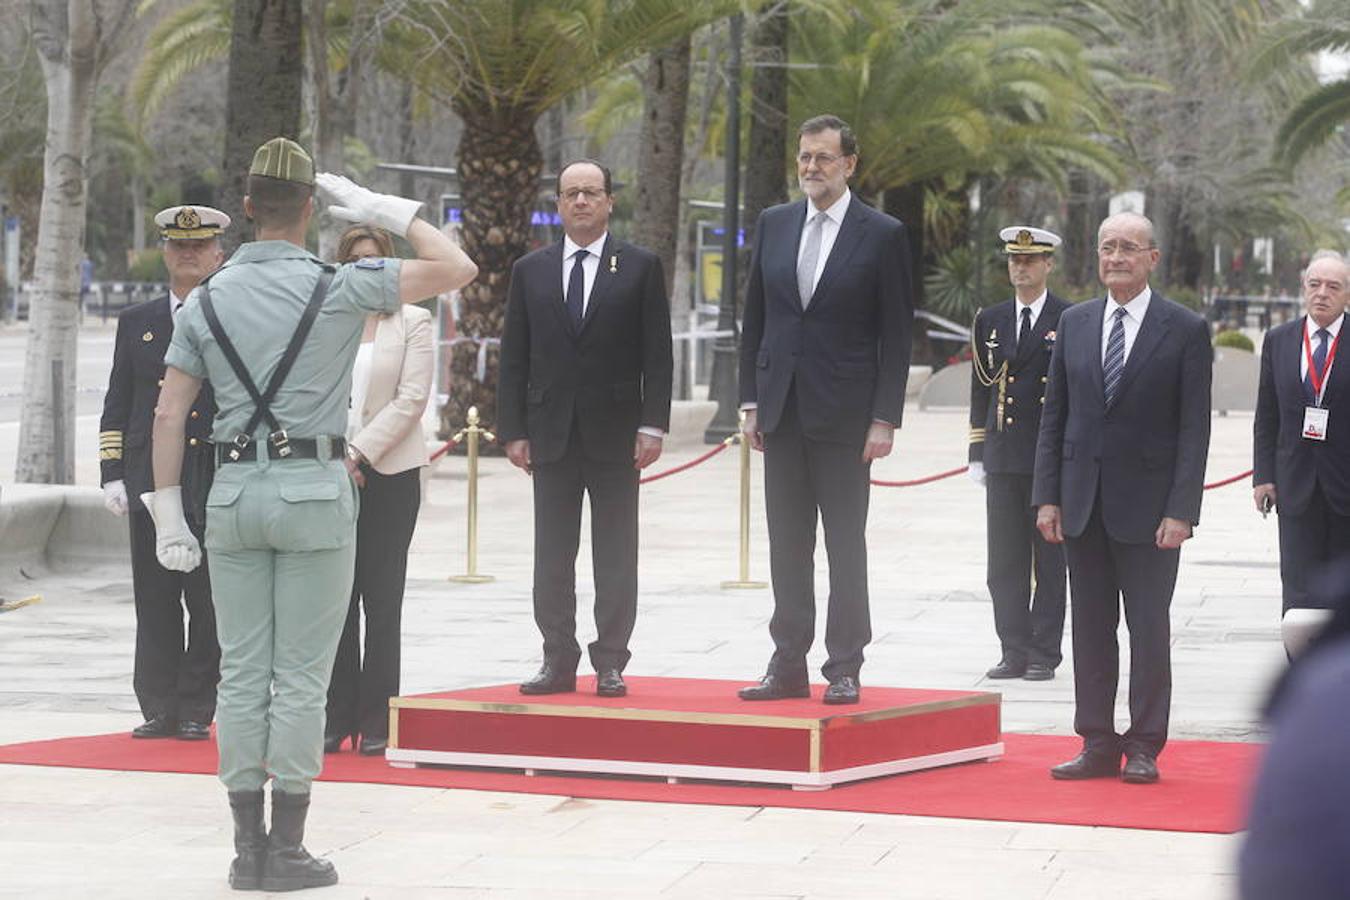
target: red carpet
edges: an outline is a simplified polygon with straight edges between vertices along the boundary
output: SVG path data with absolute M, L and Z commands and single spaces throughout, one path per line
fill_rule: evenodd
M 1081 746 L 1078 737 L 1005 734 L 1006 754 L 1004 758 L 864 781 L 819 792 L 798 792 L 782 788 L 589 777 L 528 776 L 500 771 L 390 768 L 382 759 L 361 757 L 348 751 L 327 757 L 321 780 L 560 795 L 585 798 L 725 805 L 787 807 L 994 820 L 1121 827 L 1188 832 L 1232 833 L 1242 827 L 1246 794 L 1262 747 L 1255 744 L 1172 740 L 1159 760 L 1163 781 L 1151 786 L 1126 785 L 1114 780 L 1057 783 L 1048 776 L 1047 767 L 1072 757 Z M 138 741 L 120 733 L 0 746 L 0 763 L 156 772 L 215 774 L 216 756 L 214 742 Z

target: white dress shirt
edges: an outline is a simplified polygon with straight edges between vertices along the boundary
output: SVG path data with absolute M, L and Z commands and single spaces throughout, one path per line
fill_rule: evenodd
M 1122 358 L 1122 366 L 1126 363 L 1151 300 L 1151 289 L 1146 285 L 1143 291 L 1122 306 L 1127 313 L 1122 322 L 1124 337 L 1124 354 Z M 1101 357 L 1104 365 L 1109 336 L 1115 321 L 1115 312 L 1121 306 L 1108 295 L 1105 304 L 1101 341 Z
M 1037 321 L 1046 302 L 1048 290 L 1043 292 L 1029 306 L 1015 299 L 1014 343 L 1020 335 L 1022 316 L 1022 310 L 1027 308 L 1031 310 L 1031 323 L 1030 327 L 1034 330 Z M 1023 348 L 1017 347 L 1018 352 Z
M 851 199 L 851 191 L 846 188 L 844 194 L 828 208 L 824 210 L 825 219 L 820 223 L 821 233 L 821 242 L 815 270 L 811 284 L 813 293 L 818 283 L 838 234 Z M 808 199 L 806 219 L 799 242 L 796 263 L 800 264 L 804 253 L 811 219 L 820 211 Z
M 1309 316 L 1305 316 L 1305 333 L 1307 337 L 1307 345 L 1301 345 L 1299 354 L 1300 364 L 1300 381 L 1306 379 L 1308 374 L 1308 353 L 1316 351 L 1318 342 L 1316 333 L 1321 327 Z M 1323 374 L 1323 391 L 1335 359 L 1329 356 L 1331 347 L 1336 342 L 1344 319 L 1344 315 L 1336 317 L 1326 328 L 1330 335 L 1327 344 L 1328 356 L 1326 370 Z
M 584 317 L 600 265 L 601 255 L 608 235 L 606 231 L 599 239 L 583 247 L 573 242 L 570 237 L 564 236 L 562 276 L 563 296 L 565 302 L 572 269 L 576 261 L 574 256 L 579 249 L 588 250 L 588 255 L 582 260 L 583 270 L 583 299 L 582 312 Z
M 170 288 L 170 303 L 171 317 L 175 318 L 187 298 L 179 298 Z

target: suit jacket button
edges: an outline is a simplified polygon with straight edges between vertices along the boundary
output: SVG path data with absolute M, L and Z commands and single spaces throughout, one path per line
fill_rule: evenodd
M 1006 425 L 1010 425 L 1014 424 L 1014 420 L 1011 416 L 1006 419 Z
M 193 410 L 190 414 L 190 418 L 195 419 L 199 418 L 199 411 Z
M 195 438 L 190 438 L 188 444 L 194 447 L 198 445 L 199 441 Z
M 1015 383 L 1016 379 L 1015 376 L 1010 375 L 1008 378 L 1008 382 L 1011 383 Z
M 1041 380 L 1042 385 L 1043 384 L 1047 383 L 1048 379 L 1046 376 L 1042 376 L 1040 380 Z
M 1044 396 L 1041 396 L 1039 399 L 1040 404 L 1044 405 Z
M 1015 398 L 1010 396 L 1006 398 L 1006 403 L 1009 405 L 1013 405 L 1015 402 Z

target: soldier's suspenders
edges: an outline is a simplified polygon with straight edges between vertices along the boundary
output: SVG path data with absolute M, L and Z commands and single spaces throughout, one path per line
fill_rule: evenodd
M 321 307 L 334 273 L 334 268 L 325 264 L 322 270 L 296 329 L 268 383 L 265 392 L 260 393 L 218 318 L 210 296 L 209 279 L 200 284 L 200 302 L 209 328 L 231 368 L 254 402 L 255 409 L 245 428 L 234 440 L 234 444 L 241 449 L 248 445 L 258 424 L 265 419 L 271 431 L 269 441 L 276 450 L 279 457 L 285 458 L 291 454 L 287 433 L 277 420 L 270 407 L 296 360 Z

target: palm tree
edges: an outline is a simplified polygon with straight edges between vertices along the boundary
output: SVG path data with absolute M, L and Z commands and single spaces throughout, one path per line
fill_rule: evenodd
M 404 73 L 432 96 L 447 104 L 465 123 L 456 164 L 462 199 L 464 248 L 479 266 L 479 278 L 462 291 L 459 330 L 468 340 L 456 346 L 452 362 L 455 384 L 446 413 L 450 421 L 461 421 L 469 406 L 475 405 L 493 421 L 495 376 L 477 380 L 479 346 L 501 335 L 511 265 L 530 248 L 530 218 L 540 201 L 541 151 L 535 129 L 542 113 L 583 87 L 651 49 L 667 45 L 732 7 L 730 0 L 464 0 L 424 0 L 405 9 L 405 23 L 411 36 L 422 41 L 425 53 L 405 56 Z
M 1301 61 L 1318 52 L 1350 52 L 1350 10 L 1345 3 L 1321 0 L 1296 16 L 1277 21 L 1269 30 L 1261 51 L 1253 61 L 1251 74 L 1254 78 L 1263 79 L 1294 61 Z M 1291 167 L 1299 164 L 1311 151 L 1332 141 L 1350 118 L 1350 75 L 1326 83 L 1308 92 L 1287 113 L 1276 136 L 1276 154 L 1279 161 Z

